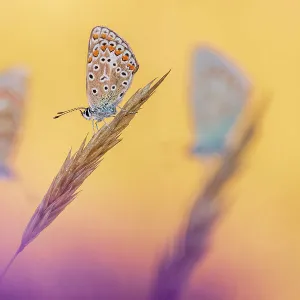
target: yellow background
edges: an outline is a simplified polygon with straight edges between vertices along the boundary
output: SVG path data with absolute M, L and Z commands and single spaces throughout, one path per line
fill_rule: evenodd
M 196 287 L 203 281 L 220 282 L 232 300 L 298 300 L 300 296 L 299 221 L 300 169 L 300 146 L 299 139 L 300 117 L 300 1 L 243 0 L 177 1 L 160 0 L 144 1 L 139 0 L 115 1 L 66 0 L 36 1 L 11 0 L 1 2 L 0 23 L 1 50 L 0 65 L 3 69 L 18 64 L 27 65 L 32 72 L 23 130 L 14 166 L 28 192 L 36 196 L 28 198 L 19 183 L 1 183 L 1 265 L 5 264 L 18 244 L 23 230 L 35 208 L 42 198 L 70 148 L 76 149 L 88 131 L 92 133 L 92 126 L 76 112 L 58 120 L 52 119 L 56 112 L 87 104 L 85 93 L 85 69 L 87 45 L 90 31 L 95 25 L 107 25 L 126 39 L 136 54 L 140 68 L 125 99 L 137 89 L 172 68 L 170 75 L 136 117 L 123 134 L 124 140 L 107 154 L 97 170 L 84 182 L 83 191 L 67 210 L 22 253 L 6 277 L 19 276 L 17 270 L 26 264 L 26 277 L 42 282 L 46 278 L 55 286 L 55 275 L 64 261 L 74 262 L 73 249 L 100 265 L 114 270 L 124 285 L 130 280 L 128 274 L 145 277 L 145 283 L 149 279 L 160 251 L 171 242 L 203 181 L 204 175 L 201 163 L 187 154 L 194 137 L 188 96 L 191 67 L 191 53 L 196 45 L 207 43 L 233 58 L 247 73 L 258 90 L 267 90 L 273 93 L 273 101 L 264 120 L 261 136 L 251 148 L 247 157 L 246 167 L 233 184 L 230 195 L 236 203 L 215 232 L 210 253 L 194 275 L 192 286 Z M 54 273 L 50 280 L 44 270 L 48 268 Z

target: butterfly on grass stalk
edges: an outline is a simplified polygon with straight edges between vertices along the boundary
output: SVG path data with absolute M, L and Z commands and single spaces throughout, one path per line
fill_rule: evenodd
M 192 99 L 195 128 L 195 143 L 193 153 L 202 157 L 207 157 L 211 155 L 218 154 L 222 155 L 226 152 L 229 134 L 231 134 L 245 106 L 248 99 L 251 87 L 250 83 L 244 73 L 240 70 L 228 59 L 221 54 L 208 47 L 204 47 L 197 48 L 194 54 L 192 65 L 193 70 L 192 87 Z
M 134 74 L 138 71 L 139 65 L 132 50 L 123 38 L 110 29 L 106 27 L 97 26 L 91 30 L 88 48 L 86 82 L 86 89 L 89 107 L 79 107 L 58 113 L 54 118 L 57 118 L 74 111 L 79 110 L 84 118 L 88 120 L 92 120 L 93 130 L 95 121 L 98 130 L 98 122 L 105 121 L 104 119 L 116 115 L 118 105 L 131 85 Z

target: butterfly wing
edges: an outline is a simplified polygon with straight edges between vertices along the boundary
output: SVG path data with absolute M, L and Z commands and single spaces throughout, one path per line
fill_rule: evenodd
M 248 80 L 244 75 L 235 65 L 220 54 L 206 47 L 200 47 L 195 54 L 193 64 L 193 77 L 192 96 L 196 135 L 194 153 L 201 155 L 210 155 L 214 153 L 221 153 L 225 150 L 226 144 L 226 139 L 229 133 L 234 126 L 246 103 L 250 90 L 250 84 Z
M 23 113 L 24 102 L 27 86 L 28 71 L 20 67 L 10 69 L 0 74 L 0 177 L 7 177 L 11 174 L 10 167 L 6 165 L 8 157 L 11 156 L 14 145 L 20 126 Z
M 89 41 L 87 61 L 87 72 L 86 87 L 88 100 L 90 107 L 95 108 L 100 106 L 103 101 L 116 105 L 121 101 L 132 82 L 133 77 L 139 67 L 138 63 L 133 52 L 126 42 L 118 34 L 106 27 L 98 26 L 92 29 Z

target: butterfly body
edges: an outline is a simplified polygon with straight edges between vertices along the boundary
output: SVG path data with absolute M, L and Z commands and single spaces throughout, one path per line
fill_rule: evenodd
M 86 73 L 86 90 L 89 106 L 87 109 L 81 107 L 67 111 L 58 113 L 58 117 L 66 113 L 76 110 L 80 110 L 83 117 L 88 120 L 94 120 L 98 122 L 115 115 L 117 106 L 122 100 L 125 94 L 129 88 L 132 82 L 134 74 L 138 71 L 139 65 L 132 50 L 123 38 L 107 27 L 97 26 L 92 29 L 88 45 L 88 49 Z
M 100 122 L 104 120 L 104 119 L 115 115 L 117 111 L 116 106 L 107 102 L 104 102 L 101 106 L 93 108 L 89 107 L 85 109 L 82 113 L 82 115 L 85 119 L 90 120 L 92 119 L 98 122 Z

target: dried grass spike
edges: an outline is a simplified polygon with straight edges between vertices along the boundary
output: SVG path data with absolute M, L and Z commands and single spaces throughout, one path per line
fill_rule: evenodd
M 150 97 L 153 92 L 163 81 L 169 73 L 169 70 L 154 86 L 144 93 L 135 93 L 126 103 L 123 110 L 120 111 L 110 124 L 109 127 L 103 126 L 99 131 L 95 133 L 86 145 L 87 136 L 83 141 L 81 145 L 75 154 L 71 155 L 71 151 L 67 156 L 58 173 L 53 180 L 47 192 L 42 201 L 35 211 L 26 228 L 23 234 L 20 246 L 14 256 L 0 276 L 0 280 L 2 279 L 9 267 L 20 252 L 30 243 L 47 227 L 53 222 L 66 207 L 76 198 L 78 189 L 86 179 L 97 167 L 103 158 L 104 154 L 121 141 L 120 136 L 123 130 L 129 125 L 135 114 L 128 114 L 127 111 L 138 111 L 145 101 Z M 148 89 L 149 84 L 145 86 Z
M 254 112 L 237 143 L 231 147 L 223 158 L 220 165 L 208 181 L 196 199 L 187 219 L 183 233 L 178 236 L 171 254 L 168 248 L 164 255 L 159 262 L 150 297 L 151 300 L 177 300 L 181 299 L 182 294 L 195 267 L 204 258 L 208 248 L 210 235 L 214 227 L 224 213 L 224 203 L 221 192 L 226 183 L 231 179 L 238 169 L 241 163 L 240 159 L 257 132 L 258 127 L 269 103 L 269 100 L 262 102 L 258 109 Z

